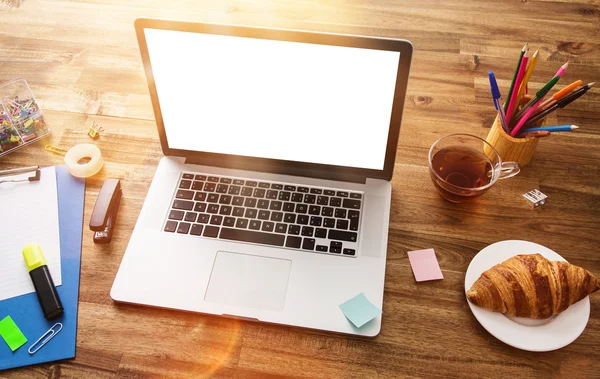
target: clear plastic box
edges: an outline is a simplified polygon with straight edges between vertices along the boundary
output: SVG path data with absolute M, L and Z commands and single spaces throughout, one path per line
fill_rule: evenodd
M 0 85 L 0 157 L 17 149 L 49 135 L 50 131 L 43 117 L 43 113 L 32 92 L 25 79 L 18 79 L 5 84 Z

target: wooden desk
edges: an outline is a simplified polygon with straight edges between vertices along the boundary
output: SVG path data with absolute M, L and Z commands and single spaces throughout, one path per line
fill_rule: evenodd
M 580 125 L 579 131 L 542 140 L 532 163 L 517 177 L 500 183 L 474 204 L 453 205 L 439 198 L 430 182 L 427 166 L 427 149 L 437 138 L 456 131 L 485 136 L 495 116 L 488 87 L 487 71 L 494 70 L 505 93 L 520 49 L 525 41 L 541 53 L 530 87 L 538 90 L 567 59 L 571 62 L 561 86 L 581 78 L 585 83 L 600 79 L 600 8 L 597 2 L 454 0 L 439 2 L 403 1 L 263 1 L 259 0 L 203 1 L 90 1 L 24 0 L 19 8 L 0 7 L 0 82 L 26 77 L 46 113 L 53 135 L 44 141 L 0 158 L 0 169 L 36 164 L 60 164 L 63 158 L 42 150 L 46 142 L 65 147 L 89 141 L 84 127 L 96 121 L 107 130 L 97 142 L 106 159 L 105 168 L 86 183 L 85 226 L 104 178 L 121 178 L 124 192 L 115 238 L 107 247 L 92 244 L 92 232 L 84 230 L 80 294 L 77 358 L 73 360 L 2 372 L 1 377 L 66 377 L 89 378 L 120 377 L 265 377 L 273 375 L 323 377 L 547 377 L 551 376 L 594 377 L 600 372 L 600 293 L 591 297 L 591 316 L 587 328 L 575 342 L 560 350 L 541 354 L 522 351 L 507 346 L 487 333 L 470 313 L 464 294 L 463 279 L 470 260 L 484 246 L 503 239 L 523 239 L 543 244 L 600 277 L 600 91 L 598 87 L 550 119 L 551 123 Z M 113 303 L 108 294 L 160 157 L 161 152 L 133 26 L 134 19 L 141 16 L 255 25 L 405 38 L 411 40 L 415 47 L 394 178 L 382 333 L 371 340 L 292 328 Z M 445 280 L 415 284 L 406 251 L 435 247 Z M 519 195 L 536 187 L 550 197 L 544 209 L 531 210 Z

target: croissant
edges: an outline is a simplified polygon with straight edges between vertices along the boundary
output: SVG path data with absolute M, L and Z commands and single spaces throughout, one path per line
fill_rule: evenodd
M 537 319 L 546 319 L 561 312 L 590 294 L 600 289 L 599 282 L 591 273 L 580 267 L 561 261 L 550 261 L 538 253 L 529 255 L 517 255 L 487 270 L 480 276 L 467 293 L 467 297 L 470 302 L 491 311 L 504 313 L 505 315 Z

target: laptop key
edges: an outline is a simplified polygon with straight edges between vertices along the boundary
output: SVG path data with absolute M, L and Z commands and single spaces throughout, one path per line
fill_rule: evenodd
M 325 196 L 318 196 L 317 199 L 317 204 L 320 205 L 328 205 L 329 201 L 329 197 Z
M 278 191 L 271 190 L 267 190 L 269 191 L 266 191 L 266 198 L 271 199 L 277 199 L 278 195 Z
M 246 181 L 245 185 L 251 187 L 255 187 L 257 186 L 257 182 L 255 181 Z
M 357 241 L 357 233 L 352 232 L 342 231 L 334 229 L 330 229 L 328 235 L 328 239 L 333 240 L 355 242 Z
M 321 207 L 313 205 L 312 204 L 309 208 L 308 213 L 312 215 L 320 215 Z
M 185 221 L 189 222 L 193 222 L 192 223 L 196 221 L 197 214 L 193 212 L 187 212 L 185 216 Z
M 244 196 L 249 197 L 247 196 L 252 196 L 253 190 L 251 187 L 243 187 L 241 191 L 241 195 Z
M 195 180 L 204 181 L 208 178 L 207 177 L 206 175 L 196 175 L 195 178 Z
M 300 193 L 293 193 L 291 197 L 291 200 L 294 202 L 302 202 L 303 200 L 304 195 Z
M 261 199 L 257 201 L 257 208 L 262 209 L 268 209 L 269 207 L 269 200 Z
M 304 197 L 304 203 L 309 204 L 314 204 L 316 201 L 316 196 L 311 194 L 306 194 Z
M 274 228 L 274 224 L 273 222 L 265 221 L 262 225 L 262 231 L 271 232 L 272 232 Z
M 345 219 L 338 219 L 336 223 L 336 229 L 341 229 L 346 230 L 348 229 L 349 221 Z
M 207 180 L 210 182 L 214 182 L 215 183 L 219 182 L 219 178 L 214 176 L 209 176 Z
M 207 212 L 210 213 L 214 214 L 218 213 L 219 209 L 219 205 L 215 204 L 209 204 L 207 208 Z
M 241 228 L 243 229 L 247 228 L 249 221 L 248 219 L 240 218 L 238 218 L 236 222 L 236 226 L 237 228 Z
M 207 196 L 207 193 L 201 192 L 196 192 L 194 198 L 195 201 L 205 201 Z
M 350 220 L 354 220 L 354 219 L 358 220 L 359 218 L 360 212 L 355 210 L 349 210 L 348 213 L 348 217 Z
M 245 216 L 247 218 L 256 218 L 257 214 L 257 210 L 255 209 L 246 209 Z
M 286 233 L 287 231 L 287 225 L 282 223 L 277 223 L 275 227 L 275 232 L 278 233 Z
M 227 178 L 221 178 L 220 181 L 221 183 L 230 184 L 231 184 L 232 180 L 233 179 Z
M 288 201 L 290 198 L 291 194 L 290 192 L 280 191 L 279 194 L 278 199 L 282 201 Z
M 178 223 L 175 221 L 167 221 L 165 225 L 164 231 L 172 233 L 176 231 Z
M 355 199 L 360 199 L 362 198 L 362 194 L 358 193 L 350 193 L 350 198 Z
M 217 227 L 208 225 L 204 227 L 204 229 L 203 236 L 208 237 L 215 238 L 218 236 L 219 232 L 219 227 Z
M 238 195 L 240 193 L 241 189 L 241 187 L 239 186 L 233 185 L 229 187 L 228 194 L 233 195 Z
M 256 198 L 264 198 L 265 194 L 265 189 L 259 188 L 255 188 L 252 196 Z
M 331 218 L 325 218 L 323 222 L 323 226 L 329 228 L 334 228 L 335 226 L 335 219 Z
M 225 184 L 218 184 L 216 188 L 216 192 L 219 193 L 227 193 L 228 189 L 229 186 Z
M 223 226 L 233 227 L 235 224 L 236 219 L 233 217 L 225 217 L 223 220 Z
M 182 234 L 186 234 L 188 233 L 191 226 L 191 224 L 189 223 L 184 222 L 180 222 L 177 229 L 177 233 Z
M 343 199 L 336 197 L 334 197 L 330 199 L 330 206 L 336 207 L 340 207 L 341 205 L 341 200 Z
M 204 182 L 198 181 L 194 181 L 191 188 L 193 190 L 199 191 L 203 189 L 205 184 Z
M 283 203 L 280 201 L 271 201 L 270 204 L 269 209 L 271 210 L 280 211 L 282 208 Z
M 202 234 L 203 229 L 203 225 L 199 224 L 193 224 L 191 228 L 190 233 L 192 235 L 201 236 Z
M 270 215 L 270 211 L 266 210 L 260 210 L 258 213 L 258 217 L 256 218 L 263 220 L 269 220 Z
M 311 188 L 310 191 L 310 193 L 315 194 L 322 194 L 322 190 L 320 189 L 315 188 Z
M 207 207 L 207 205 L 206 203 L 196 202 L 194 209 L 195 212 L 205 212 Z
M 326 252 L 328 251 L 328 247 L 324 245 L 317 245 L 316 250 L 317 251 L 322 252 Z
M 296 221 L 298 224 L 307 225 L 309 220 L 309 216 L 305 215 L 298 215 Z
M 193 191 L 185 190 L 178 190 L 176 194 L 176 198 L 181 199 L 188 200 L 192 200 L 194 196 L 194 192 Z
M 279 222 L 282 221 L 283 217 L 283 213 L 281 212 L 272 212 L 271 215 L 271 221 Z
M 297 204 L 295 209 L 296 213 L 306 214 L 308 210 L 307 208 L 308 208 L 306 204 Z
M 321 226 L 322 222 L 322 217 L 316 216 L 311 216 L 310 219 L 310 225 L 313 226 Z
M 293 212 L 295 208 L 295 204 L 293 203 L 284 203 L 283 207 L 283 211 L 288 212 Z
M 307 187 L 299 187 L 301 186 L 297 187 L 297 190 L 298 192 L 307 193 L 309 192 L 309 188 Z
M 183 176 L 184 179 L 194 179 L 194 174 L 184 173 Z
M 299 235 L 300 233 L 300 226 L 296 225 L 289 225 L 288 230 L 288 234 L 295 235 Z
M 217 215 L 213 215 L 212 217 L 211 215 L 210 224 L 213 225 L 221 225 L 223 218 L 222 216 Z
M 175 210 L 171 210 L 169 214 L 168 218 L 172 220 L 182 220 L 184 216 L 184 212 L 183 211 Z
M 342 244 L 341 242 L 331 241 L 329 249 L 329 252 L 336 253 L 341 253 L 342 249 Z
M 349 255 L 354 256 L 355 254 L 355 250 L 353 249 L 344 248 L 343 250 L 343 254 L 345 255 Z
M 258 187 L 263 188 L 270 188 L 270 184 L 268 183 L 263 182 L 259 182 L 258 185 Z
M 314 250 L 315 243 L 315 239 L 311 238 L 305 238 L 303 239 L 302 248 L 304 250 Z
M 334 209 L 330 207 L 322 207 L 321 215 L 324 216 L 329 217 L 333 216 L 333 213 Z
M 315 233 L 315 237 L 318 238 L 326 238 L 327 236 L 327 229 L 320 228 L 316 228 Z
M 244 214 L 244 208 L 240 207 L 234 207 L 232 214 L 233 216 L 238 217 L 242 217 Z
M 348 192 L 344 191 L 337 191 L 336 196 L 341 197 L 348 197 Z
M 204 190 L 206 192 L 214 192 L 216 187 L 215 183 L 207 182 L 205 182 L 203 191 Z M 206 230 L 205 231 L 206 233 Z
M 284 217 L 284 222 L 289 223 L 295 223 L 296 219 L 296 215 L 292 213 L 286 213 Z
M 244 180 L 236 179 L 234 179 L 233 182 L 233 184 L 238 185 L 244 185 Z
M 180 181 L 179 186 L 180 189 L 190 189 L 192 182 L 193 181 L 184 179 Z
M 242 206 L 244 203 L 244 198 L 240 196 L 235 196 L 233 199 L 232 204 L 238 206 Z
M 219 212 L 220 215 L 230 215 L 232 211 L 232 207 L 228 205 L 221 205 Z
M 180 210 L 192 210 L 194 207 L 194 203 L 193 201 L 179 200 L 174 200 L 172 208 Z
M 284 246 L 285 237 L 284 235 L 271 233 L 258 232 L 247 230 L 243 230 L 227 228 L 223 227 L 220 234 L 219 238 L 222 239 L 239 241 L 263 244 L 275 246 Z
M 335 191 L 331 190 L 324 190 L 324 194 L 328 196 L 335 196 Z
M 207 202 L 216 203 L 218 202 L 219 196 L 218 194 L 214 193 L 209 193 L 207 197 Z
M 296 187 L 294 186 L 289 185 L 285 185 L 284 188 L 287 191 L 296 191 Z
M 283 185 L 274 183 L 272 183 L 271 186 L 272 189 L 279 190 L 283 189 Z
M 248 198 L 245 199 L 244 205 L 247 207 L 253 208 L 256 207 L 257 199 L 248 197 Z
M 228 205 L 230 204 L 232 199 L 231 195 L 221 195 L 219 199 L 219 203 Z
M 309 226 L 303 226 L 301 230 L 301 235 L 307 237 L 312 237 L 314 232 L 314 228 L 313 228 Z
M 197 222 L 205 224 L 209 222 L 210 216 L 209 214 L 199 214 L 197 218 Z
M 347 211 L 345 210 L 347 209 L 340 208 L 336 208 L 335 211 L 335 217 L 338 218 L 346 218 Z
M 295 248 L 299 248 L 301 247 L 302 239 L 301 237 L 289 236 L 288 236 L 286 240 L 286 244 L 285 245 L 286 247 Z
M 249 229 L 258 230 L 260 230 L 261 222 L 262 221 L 256 220 L 251 220 L 249 224 Z
M 354 231 L 358 231 L 358 228 L 359 224 L 358 219 L 354 219 L 350 220 L 349 230 Z
M 345 208 L 358 209 L 360 209 L 361 205 L 361 201 L 360 200 L 348 199 L 343 199 L 343 205 L 341 205 Z

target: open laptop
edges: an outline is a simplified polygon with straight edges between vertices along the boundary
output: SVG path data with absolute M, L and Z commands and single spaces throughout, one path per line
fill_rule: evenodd
M 158 167 L 111 290 L 111 297 L 118 301 L 366 336 L 377 336 L 382 325 L 380 316 L 360 328 L 354 327 L 337 306 L 363 292 L 372 304 L 382 309 L 393 170 L 413 45 L 400 40 L 222 25 L 139 19 L 135 24 L 164 156 Z

